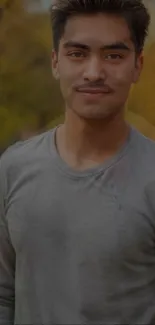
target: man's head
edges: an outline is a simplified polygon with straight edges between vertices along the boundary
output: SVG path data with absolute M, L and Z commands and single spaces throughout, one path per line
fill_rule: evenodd
M 132 84 L 137 82 L 142 68 L 143 60 L 142 54 L 146 36 L 147 36 L 150 19 L 149 13 L 143 4 L 141 0 L 57 0 L 51 11 L 54 49 L 52 59 L 52 65 L 55 78 L 60 80 L 60 87 L 66 104 L 66 108 L 72 110 L 78 115 L 87 119 L 95 119 L 104 118 L 116 113 L 123 108 L 128 97 L 129 91 Z

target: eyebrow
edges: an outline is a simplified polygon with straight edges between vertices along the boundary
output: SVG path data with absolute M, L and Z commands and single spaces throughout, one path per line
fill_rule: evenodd
M 102 50 L 123 50 L 130 51 L 131 49 L 123 42 L 117 42 L 109 44 L 108 44 L 101 47 Z M 79 42 L 71 41 L 65 42 L 63 46 L 65 49 L 73 47 L 79 49 L 90 50 L 90 46 L 87 45 Z

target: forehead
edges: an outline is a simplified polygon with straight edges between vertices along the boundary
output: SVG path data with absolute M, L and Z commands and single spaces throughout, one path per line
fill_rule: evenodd
M 64 34 L 61 41 L 62 43 L 71 40 L 79 42 L 86 43 L 89 45 L 101 45 L 123 41 L 129 44 L 130 43 L 132 44 L 131 38 L 130 31 L 126 22 L 123 18 L 113 15 L 99 14 L 94 15 L 88 15 L 90 16 L 82 15 L 76 16 L 69 19 L 66 25 L 65 29 Z

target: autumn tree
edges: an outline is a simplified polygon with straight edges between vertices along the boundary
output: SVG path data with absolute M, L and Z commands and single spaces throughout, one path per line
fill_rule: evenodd
M 55 118 L 61 110 L 62 102 L 59 90 L 52 78 L 50 61 L 52 42 L 50 23 L 48 14 L 40 14 L 25 11 L 19 0 L 6 1 L 5 5 L 1 6 L 3 11 L 0 22 L 1 26 L 0 31 L 0 103 L 3 126 L 4 132 L 0 131 L 0 139 L 4 138 L 8 141 L 13 132 L 17 132 L 26 123 L 34 123 L 35 127 L 44 128 L 49 120 Z

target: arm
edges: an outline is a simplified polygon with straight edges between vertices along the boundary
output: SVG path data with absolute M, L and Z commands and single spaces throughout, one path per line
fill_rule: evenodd
M 5 218 L 4 195 L 4 174 L 2 170 L 1 161 L 0 162 L 0 325 L 14 325 L 14 303 L 15 295 L 14 290 L 15 280 L 14 276 L 15 264 L 15 253 L 11 244 L 7 227 L 7 224 Z

